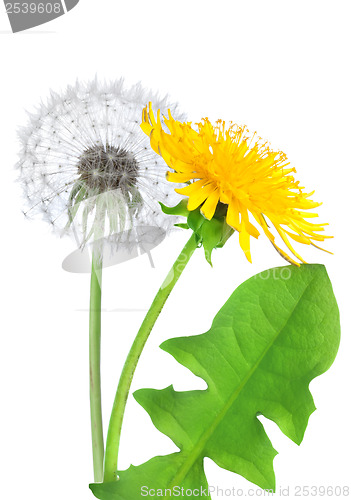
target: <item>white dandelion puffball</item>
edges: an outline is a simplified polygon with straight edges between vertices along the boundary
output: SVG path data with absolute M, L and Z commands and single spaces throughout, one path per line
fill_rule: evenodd
M 152 151 L 148 138 L 140 128 L 143 107 L 150 101 L 165 114 L 170 108 L 172 115 L 182 116 L 177 112 L 177 106 L 169 104 L 167 98 L 161 99 L 138 84 L 128 89 L 121 80 L 111 83 L 99 83 L 95 80 L 86 84 L 79 82 L 69 87 L 61 94 L 52 92 L 46 104 L 41 104 L 36 113 L 29 115 L 29 125 L 19 130 L 21 150 L 17 166 L 20 171 L 20 181 L 24 188 L 27 207 L 25 215 L 41 214 L 59 234 L 73 233 L 81 248 L 90 241 L 107 238 L 113 235 L 126 234 L 135 226 L 149 226 L 160 227 L 166 231 L 173 227 L 174 218 L 162 213 L 159 201 L 169 206 L 176 204 L 180 199 L 166 178 L 167 167 L 161 158 Z M 113 240 L 118 245 L 118 238 Z

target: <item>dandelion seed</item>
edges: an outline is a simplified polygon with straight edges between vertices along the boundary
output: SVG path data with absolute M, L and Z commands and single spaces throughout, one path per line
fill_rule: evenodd
M 86 84 L 78 82 L 68 88 L 61 94 L 53 92 L 47 102 L 41 104 L 36 113 L 29 115 L 29 125 L 20 130 L 19 135 L 21 146 L 20 158 L 17 165 L 27 201 L 27 216 L 41 214 L 53 227 L 58 234 L 74 233 L 81 247 L 94 239 L 103 239 L 118 234 L 132 234 L 126 230 L 142 225 L 161 227 L 168 232 L 174 224 L 160 211 L 159 202 L 168 201 L 171 192 L 165 179 L 166 165 L 151 149 L 139 126 L 142 108 L 150 98 L 155 99 L 159 108 L 166 110 L 170 105 L 166 97 L 161 99 L 156 95 L 142 88 L 139 83 L 127 90 L 122 80 L 111 83 L 99 83 L 95 80 Z M 119 240 L 114 237 L 114 244 L 123 243 L 123 236 Z M 177 114 L 177 106 L 171 106 L 172 111 Z

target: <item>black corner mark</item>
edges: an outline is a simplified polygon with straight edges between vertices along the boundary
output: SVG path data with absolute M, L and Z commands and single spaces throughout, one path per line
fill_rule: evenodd
M 4 0 L 5 8 L 9 18 L 10 23 L 13 33 L 23 31 L 48 22 L 61 16 L 75 7 L 79 2 L 79 0 L 23 0 L 19 1 L 13 0 Z
M 79 0 L 64 0 L 65 2 L 67 11 L 69 11 L 78 4 Z

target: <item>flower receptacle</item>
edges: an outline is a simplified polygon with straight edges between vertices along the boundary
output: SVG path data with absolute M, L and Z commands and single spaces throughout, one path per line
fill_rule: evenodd
M 234 229 L 227 224 L 226 219 L 226 206 L 219 204 L 213 218 L 209 221 L 201 212 L 201 207 L 190 212 L 187 208 L 187 200 L 183 199 L 179 204 L 174 207 L 167 207 L 161 203 L 162 212 L 171 215 L 183 216 L 187 218 L 187 223 L 176 224 L 177 226 L 185 229 L 190 228 L 195 234 L 196 240 L 199 246 L 203 246 L 205 253 L 205 257 L 208 263 L 212 266 L 212 251 L 216 248 L 222 248 L 231 235 L 234 233 Z

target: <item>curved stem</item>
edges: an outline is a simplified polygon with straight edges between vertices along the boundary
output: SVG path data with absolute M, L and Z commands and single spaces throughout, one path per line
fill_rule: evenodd
M 157 319 L 167 299 L 195 250 L 197 246 L 194 233 L 190 238 L 179 255 L 163 283 L 157 293 L 143 321 L 130 350 L 123 368 L 119 382 L 111 414 L 106 443 L 104 482 L 112 481 L 116 481 L 118 455 L 121 431 L 124 414 L 132 380 L 139 359 L 146 342 Z
M 93 456 L 94 482 L 102 482 L 103 478 L 104 443 L 103 436 L 101 398 L 100 352 L 101 350 L 101 290 L 102 268 L 101 258 L 96 258 L 93 253 L 92 258 L 90 299 L 89 334 L 89 359 L 90 381 L 90 400 L 91 422 L 92 446 Z

